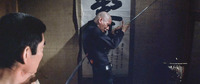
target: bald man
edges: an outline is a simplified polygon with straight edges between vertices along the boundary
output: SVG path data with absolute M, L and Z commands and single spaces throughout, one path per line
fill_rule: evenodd
M 112 30 L 112 34 L 110 31 L 106 36 L 106 31 L 108 31 L 112 22 L 112 19 L 110 15 L 106 12 L 101 12 L 97 14 L 95 18 L 87 23 L 86 27 L 84 27 L 83 32 L 82 38 L 83 42 L 83 48 L 86 55 L 88 55 L 87 57 L 89 61 L 92 66 L 93 72 L 93 80 L 94 84 L 113 84 L 112 71 L 112 65 L 109 61 L 107 54 L 108 54 L 110 49 L 113 49 L 117 47 L 121 41 L 124 35 L 124 31 L 125 33 L 129 27 L 129 25 L 124 25 L 122 20 L 122 25 L 117 27 Z

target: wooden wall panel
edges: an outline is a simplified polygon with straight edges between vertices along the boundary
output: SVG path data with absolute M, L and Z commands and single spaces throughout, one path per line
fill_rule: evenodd
M 0 0 L 0 16 L 2 16 L 8 13 L 13 12 L 17 12 L 17 4 L 16 6 L 17 1 L 15 0 Z

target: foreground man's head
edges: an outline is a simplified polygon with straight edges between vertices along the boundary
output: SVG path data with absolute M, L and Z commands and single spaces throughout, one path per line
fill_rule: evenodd
M 44 23 L 40 20 L 30 15 L 22 13 L 10 13 L 0 18 L 0 84 L 20 84 L 27 80 L 30 77 L 36 73 L 40 62 L 43 56 L 43 49 L 45 44 L 44 33 L 46 31 L 46 27 Z

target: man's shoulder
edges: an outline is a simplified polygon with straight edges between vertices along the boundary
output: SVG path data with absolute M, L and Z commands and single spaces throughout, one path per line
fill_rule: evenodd
M 99 29 L 97 26 L 97 24 L 92 20 L 90 21 L 88 21 L 87 26 L 87 27 L 89 31 L 97 32 Z
M 96 22 L 95 24 L 94 20 L 90 20 L 90 22 L 89 20 L 87 24 L 88 26 L 89 27 L 97 27 Z
M 81 31 L 90 31 L 90 30 L 95 28 L 95 26 L 93 22 L 92 21 L 94 20 L 91 20 L 89 21 L 84 25 L 81 27 Z

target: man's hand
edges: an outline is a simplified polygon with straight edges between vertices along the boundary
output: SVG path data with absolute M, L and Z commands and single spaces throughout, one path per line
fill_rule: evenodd
M 130 24 L 126 24 L 126 26 L 122 20 L 122 25 L 121 25 L 117 27 L 112 30 L 112 34 L 114 34 L 115 31 L 121 29 L 122 29 L 123 33 L 124 31 L 125 33 L 130 26 Z
M 122 24 L 121 26 L 119 26 L 115 28 L 112 30 L 112 34 L 115 34 L 115 31 L 121 29 L 122 28 Z
M 130 27 L 130 23 L 126 24 L 124 24 L 123 20 L 122 23 L 122 31 L 125 33 L 128 29 Z

